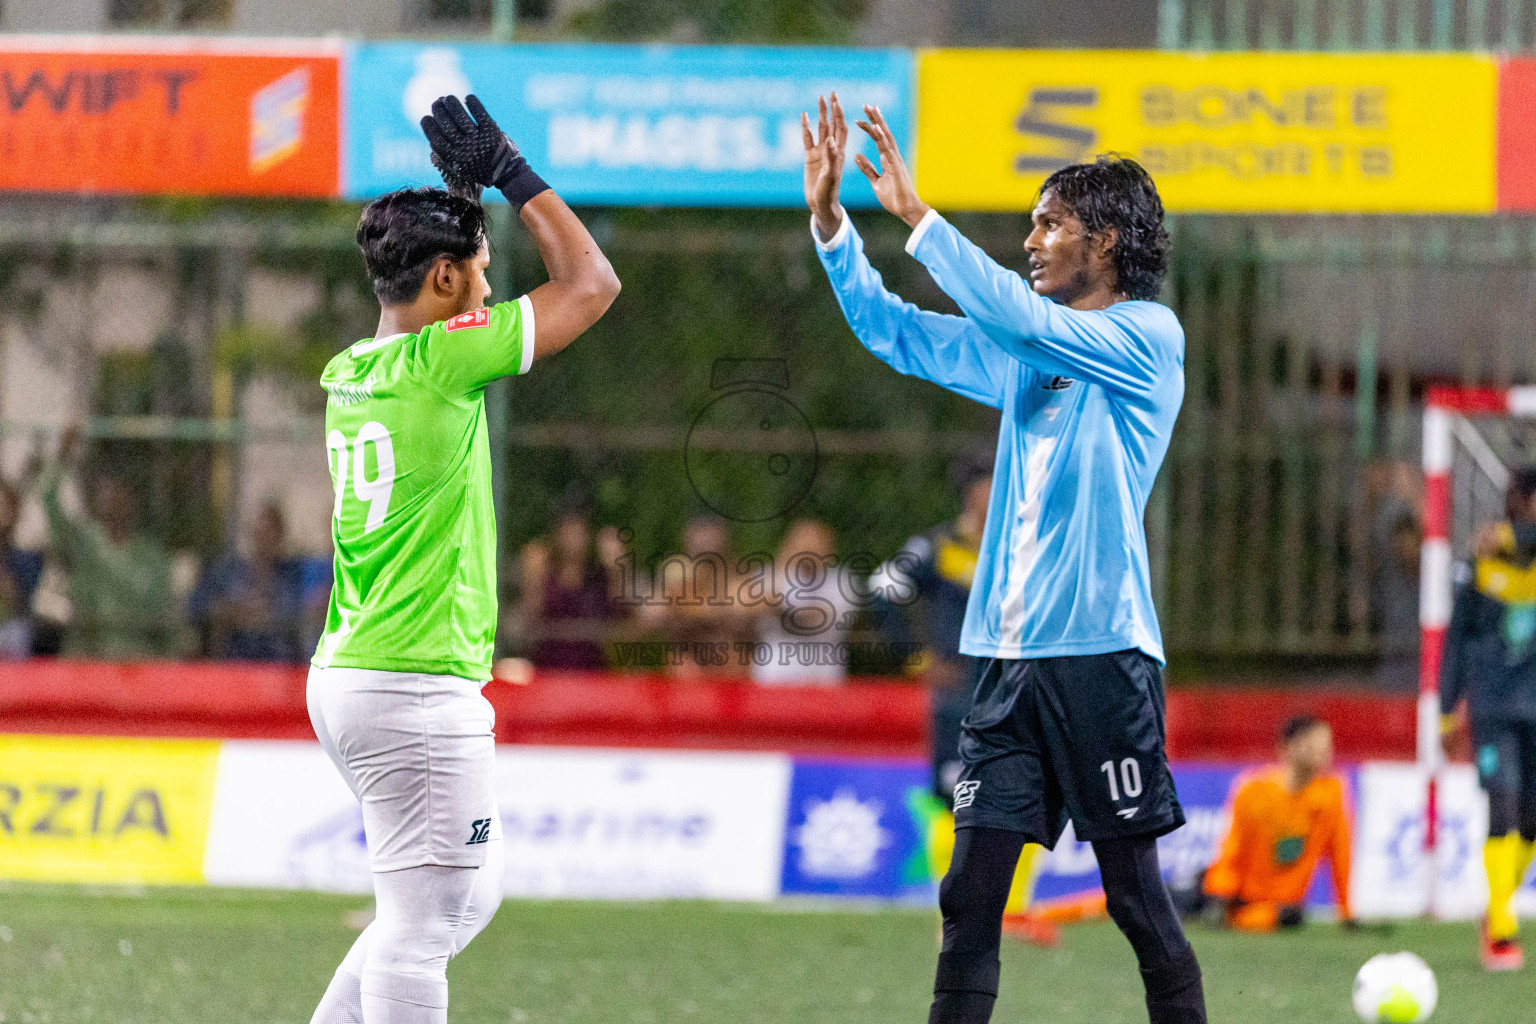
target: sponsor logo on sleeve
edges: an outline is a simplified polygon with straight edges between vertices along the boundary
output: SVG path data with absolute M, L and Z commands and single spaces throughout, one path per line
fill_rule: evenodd
M 953 809 L 960 810 L 969 807 L 974 801 L 981 784 L 979 780 L 969 780 L 958 783 L 955 787 L 953 794 Z
M 488 327 L 490 323 L 489 316 L 489 309 L 481 309 L 458 315 L 445 322 L 445 330 L 449 332 L 460 330 Z

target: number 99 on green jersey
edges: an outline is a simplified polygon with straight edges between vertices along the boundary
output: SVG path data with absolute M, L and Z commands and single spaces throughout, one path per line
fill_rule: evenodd
M 489 680 L 496 619 L 496 536 L 483 388 L 498 377 L 528 372 L 534 353 L 532 303 L 525 297 L 431 325 L 420 333 L 363 340 L 333 358 L 320 378 L 327 395 L 325 446 L 335 495 L 332 522 L 335 578 L 325 627 L 313 665 L 450 675 Z

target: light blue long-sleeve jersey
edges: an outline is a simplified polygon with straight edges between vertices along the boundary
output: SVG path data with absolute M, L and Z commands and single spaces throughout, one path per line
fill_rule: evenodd
M 979 657 L 1034 658 L 1102 653 L 1135 648 L 1163 662 L 1162 640 L 1151 595 L 1143 513 L 1182 401 L 1184 334 L 1173 312 L 1158 303 L 1126 300 L 1101 311 L 1077 311 L 1039 296 L 1023 278 L 995 262 L 936 213 L 927 215 L 906 246 L 966 315 L 959 317 L 921 310 L 889 292 L 863 252 L 862 240 L 846 215 L 836 237 L 817 248 L 848 323 L 868 350 L 903 374 L 921 377 L 1002 411 L 992 490 L 977 575 L 967 604 L 960 651 Z

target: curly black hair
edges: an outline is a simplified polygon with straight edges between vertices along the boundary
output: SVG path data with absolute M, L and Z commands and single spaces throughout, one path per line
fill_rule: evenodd
M 385 194 L 368 204 L 360 219 L 356 239 L 379 301 L 384 304 L 408 303 L 416 299 L 435 260 L 445 257 L 457 263 L 475 257 L 485 239 L 485 211 L 479 202 L 436 188 L 406 188 Z
M 1170 238 L 1164 226 L 1164 209 L 1150 174 L 1135 160 L 1115 154 L 1100 154 L 1092 163 L 1074 164 L 1051 173 L 1042 186 L 1039 194 L 1052 193 L 1074 213 L 1091 235 L 1112 227 L 1118 233 L 1112 256 L 1117 274 L 1117 290 L 1134 300 L 1156 300 L 1167 268 Z

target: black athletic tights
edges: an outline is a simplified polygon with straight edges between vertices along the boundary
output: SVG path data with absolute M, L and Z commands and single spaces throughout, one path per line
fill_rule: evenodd
M 929 1024 L 988 1024 L 998 990 L 1001 923 L 1010 886 L 1025 841 L 1021 833 L 974 827 L 957 830 L 953 862 L 940 887 L 940 905 L 943 916 L 943 939 Z M 1108 912 L 1135 949 L 1146 991 L 1150 1024 L 1205 1024 L 1206 1018 L 1200 970 L 1160 875 L 1155 840 L 1147 837 L 1093 842 L 1103 880 Z

